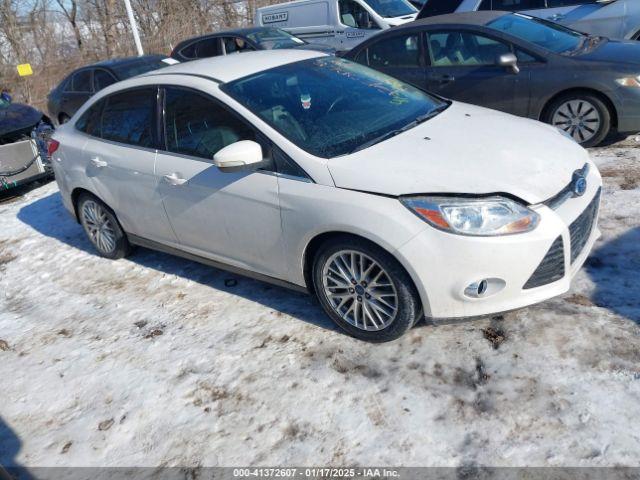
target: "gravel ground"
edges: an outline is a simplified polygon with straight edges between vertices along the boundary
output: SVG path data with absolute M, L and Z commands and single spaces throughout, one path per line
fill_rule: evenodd
M 640 465 L 640 145 L 631 138 L 610 146 L 591 150 L 605 180 L 601 218 L 602 237 L 568 295 L 502 316 L 452 324 L 420 325 L 398 341 L 382 345 L 363 344 L 336 331 L 315 302 L 308 297 L 163 254 L 139 248 L 131 258 L 114 262 L 96 256 L 81 230 L 64 211 L 54 182 L 0 202 L 0 375 L 3 381 L 0 408 L 0 464 L 7 466 L 220 466 L 239 465 L 572 466 Z

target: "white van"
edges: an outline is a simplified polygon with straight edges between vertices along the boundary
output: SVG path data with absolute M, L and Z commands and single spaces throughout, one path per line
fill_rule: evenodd
M 414 20 L 418 11 L 406 0 L 298 0 L 296 1 L 268 6 L 257 9 L 255 25 L 278 27 L 310 42 L 326 44 L 340 51 L 349 50 L 370 36 L 382 30 Z

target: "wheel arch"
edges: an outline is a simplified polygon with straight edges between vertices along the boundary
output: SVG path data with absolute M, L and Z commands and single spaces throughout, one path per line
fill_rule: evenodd
M 73 207 L 74 211 L 74 215 L 77 222 L 80 223 L 78 212 L 78 200 L 80 196 L 84 193 L 93 196 L 99 200 L 105 205 L 113 212 L 113 211 L 103 199 L 94 192 L 82 187 L 77 187 L 71 191 L 71 200 Z
M 310 293 L 314 294 L 313 267 L 313 262 L 318 251 L 322 244 L 331 239 L 341 237 L 348 237 L 360 239 L 373 245 L 385 251 L 399 263 L 405 271 L 413 283 L 413 286 L 419 298 L 421 304 L 426 312 L 430 311 L 427 294 L 423 289 L 419 288 L 420 283 L 415 275 L 415 271 L 407 265 L 405 260 L 397 255 L 395 251 L 382 245 L 376 241 L 363 235 L 343 230 L 333 230 L 319 233 L 310 239 L 305 248 L 303 254 L 303 274 L 306 288 Z
M 613 102 L 607 95 L 596 89 L 587 87 L 572 87 L 558 92 L 546 101 L 538 116 L 538 120 L 543 121 L 547 115 L 552 104 L 559 98 L 570 94 L 585 93 L 596 96 L 606 104 L 611 116 L 611 125 L 614 129 L 618 127 L 618 112 Z

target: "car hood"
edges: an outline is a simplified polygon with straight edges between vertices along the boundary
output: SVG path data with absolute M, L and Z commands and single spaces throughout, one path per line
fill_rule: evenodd
M 589 52 L 579 55 L 573 58 L 582 60 L 621 64 L 634 64 L 640 66 L 640 42 L 634 41 L 619 41 L 605 40 L 601 45 Z
M 417 15 L 417 11 L 415 14 L 411 14 L 398 17 L 388 18 L 385 19 L 387 24 L 391 27 L 398 26 L 415 20 Z
M 43 113 L 25 104 L 12 103 L 5 107 L 0 107 L 0 137 L 34 126 L 43 118 Z
M 397 196 L 401 195 L 431 193 L 487 194 L 498 193 L 509 193 L 531 204 L 541 203 L 555 195 L 570 182 L 574 171 L 582 167 L 589 159 L 588 153 L 576 143 L 563 135 L 553 127 L 534 121 L 471 105 L 456 102 L 437 116 L 395 137 L 353 154 L 329 160 L 328 167 L 337 187 Z

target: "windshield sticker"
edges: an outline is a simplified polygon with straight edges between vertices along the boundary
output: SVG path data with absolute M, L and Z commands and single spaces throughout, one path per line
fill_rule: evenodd
M 304 110 L 309 110 L 311 107 L 311 95 L 307 94 L 301 94 L 300 98 L 302 106 Z

